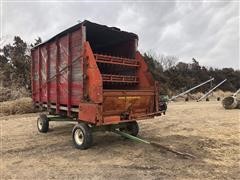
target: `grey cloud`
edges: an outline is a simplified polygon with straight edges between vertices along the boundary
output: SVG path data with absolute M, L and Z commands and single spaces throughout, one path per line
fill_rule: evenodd
M 134 32 L 139 35 L 139 49 L 143 52 L 150 50 L 160 54 L 173 55 L 178 56 L 181 61 L 189 62 L 193 56 L 202 64 L 215 67 L 228 67 L 239 68 L 239 3 L 235 1 L 217 2 L 213 3 L 204 1 L 202 2 L 190 2 L 172 1 L 170 2 L 141 2 L 136 3 L 130 2 L 116 2 L 108 3 L 98 2 L 100 3 L 92 2 L 70 3 L 65 2 L 55 3 L 38 2 L 30 3 L 13 3 L 4 2 L 3 11 L 3 21 L 4 34 L 12 38 L 14 35 L 18 35 L 29 42 L 33 42 L 34 38 L 40 36 L 45 40 L 59 32 L 77 23 L 78 19 L 81 21 L 85 19 L 102 24 L 119 27 L 124 30 Z

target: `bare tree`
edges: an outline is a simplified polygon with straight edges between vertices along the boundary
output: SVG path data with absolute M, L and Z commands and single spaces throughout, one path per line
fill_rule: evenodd
M 162 66 L 164 70 L 170 69 L 171 67 L 175 66 L 177 61 L 179 60 L 176 56 L 172 56 L 168 55 L 168 56 L 163 55 L 159 55 L 157 59 Z
M 150 57 L 151 57 L 155 60 L 162 66 L 163 70 L 167 70 L 176 65 L 177 61 L 179 61 L 179 58 L 175 56 L 170 55 L 158 54 L 152 51 L 149 51 L 145 54 Z

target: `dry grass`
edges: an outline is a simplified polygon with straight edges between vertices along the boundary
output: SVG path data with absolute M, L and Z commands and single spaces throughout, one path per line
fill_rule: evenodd
M 217 100 L 217 98 L 223 99 L 225 97 L 231 96 L 234 92 L 227 91 L 225 92 L 221 90 L 217 90 L 215 91 L 211 94 L 208 97 L 208 98 L 213 100 Z M 200 98 L 205 94 L 201 92 L 196 92 L 198 93 L 191 93 L 187 95 L 189 95 L 189 99 L 190 101 L 192 100 L 196 100 Z M 186 95 L 185 95 L 181 97 L 179 97 L 174 101 L 184 101 L 184 99 L 188 96 Z M 240 93 L 239 94 L 240 96 Z
M 204 95 L 202 92 L 198 92 L 194 94 L 191 94 L 191 98 L 192 97 L 196 100 L 200 98 Z
M 7 116 L 0 117 L 0 121 L 3 125 L 2 138 L 2 168 L 0 172 L 1 179 L 41 179 L 74 179 L 108 179 L 149 180 L 163 179 L 172 180 L 190 180 L 194 179 L 213 180 L 219 179 L 221 180 L 240 179 L 240 171 L 239 167 L 240 157 L 239 109 L 225 110 L 219 101 L 209 101 L 195 102 L 176 102 L 169 103 L 167 114 L 154 119 L 139 121 L 140 130 L 139 137 L 165 145 L 179 151 L 189 153 L 195 155 L 197 159 L 184 159 L 171 153 L 155 147 L 122 138 L 112 133 L 102 132 L 93 133 L 94 143 L 90 149 L 82 151 L 75 149 L 71 141 L 71 132 L 74 124 L 67 123 L 62 123 L 55 121 L 50 122 L 50 128 L 48 134 L 42 134 L 38 132 L 36 125 L 38 114 L 30 114 Z
M 20 99 L 18 98 L 28 97 L 30 96 L 30 92 L 24 88 L 12 88 L 0 87 L 0 102 L 8 101 L 13 100 Z
M 28 98 L 21 98 L 16 100 L 10 101 L 1 102 L 0 105 L 0 114 L 6 115 L 19 114 L 29 113 L 34 112 L 33 103 L 32 104 L 32 99 L 27 97 Z
M 235 92 L 225 91 L 225 92 L 221 90 L 216 90 L 218 91 L 214 91 L 213 94 L 214 97 L 221 97 L 221 98 L 230 96 Z

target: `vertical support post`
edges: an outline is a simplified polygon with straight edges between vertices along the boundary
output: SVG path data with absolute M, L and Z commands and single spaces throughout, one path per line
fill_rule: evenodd
M 49 57 L 50 59 L 49 50 L 49 43 L 46 47 L 47 56 L 46 61 L 46 81 L 47 95 L 47 108 L 49 111 L 50 105 L 50 100 L 49 93 L 50 89 L 49 82 L 50 84 L 49 79 L 50 71 L 49 73 L 50 67 L 49 68 L 50 64 Z
M 72 90 L 72 64 L 71 49 L 71 33 L 69 33 L 68 36 L 68 50 L 67 65 L 68 69 L 67 67 L 67 76 L 68 80 L 67 83 L 67 87 L 68 91 L 67 89 L 68 94 L 66 95 L 68 95 L 67 104 L 67 109 L 68 107 L 67 114 L 69 116 L 71 116 L 71 96 L 72 92 L 71 94 Z
M 86 27 L 82 25 L 81 27 L 82 41 L 80 55 L 80 65 L 83 72 L 82 73 L 83 78 L 81 79 L 83 79 L 82 86 L 83 87 L 82 92 L 82 99 L 85 100 L 88 95 L 87 88 L 88 90 L 87 85 L 88 87 L 87 80 L 87 74 L 86 70 L 87 72 L 88 57 L 86 55 L 86 48 L 85 44 L 86 40 Z
M 34 54 L 32 50 L 31 52 L 31 83 L 32 97 L 34 104 L 35 102 L 35 85 L 34 87 L 35 83 L 34 80 L 35 82 L 35 74 L 34 70 L 36 69 L 34 69 L 35 63 Z
M 60 56 L 60 51 L 59 40 L 57 40 L 56 43 L 57 48 L 56 55 L 56 112 L 58 115 L 60 107 L 59 100 L 60 96 L 59 91 L 59 82 L 60 84 L 59 79 L 59 64 L 60 58 L 59 60 Z
M 39 105 L 42 104 L 41 98 L 42 94 L 42 76 L 41 69 L 42 71 L 41 65 L 42 67 L 41 52 L 40 47 L 38 47 L 38 74 L 39 78 L 38 76 L 39 84 L 39 88 L 38 86 L 39 90 Z

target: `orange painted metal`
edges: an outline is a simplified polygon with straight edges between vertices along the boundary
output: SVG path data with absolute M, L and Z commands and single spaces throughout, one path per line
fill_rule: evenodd
M 154 112 L 154 90 L 127 90 L 123 91 L 117 90 L 105 90 L 103 96 L 104 96 L 103 109 L 103 115 L 106 116 L 114 115 L 118 115 L 124 112 L 129 114 L 130 115 L 135 118 L 140 114 L 145 114 L 149 113 Z
M 102 103 L 103 98 L 102 97 L 102 78 L 92 51 L 90 46 L 88 42 L 86 42 L 84 43 L 85 51 L 84 55 L 86 66 L 86 74 L 85 78 L 86 84 L 85 83 L 86 87 L 84 94 L 88 99 L 89 97 L 90 102 L 98 103 Z
M 79 119 L 81 119 L 83 121 L 94 124 L 96 123 L 98 111 L 98 104 L 92 103 L 80 103 L 79 106 L 79 111 L 78 115 Z
M 132 76 L 116 75 L 102 74 L 102 81 L 105 82 L 123 82 L 134 83 L 138 83 L 138 77 L 136 76 Z
M 136 59 L 132 59 L 126 58 L 116 57 L 105 55 L 98 54 L 94 54 L 94 56 L 96 60 L 97 63 L 107 63 L 121 65 L 131 66 L 135 67 L 139 67 L 139 61 L 135 60 Z
M 31 76 L 32 84 L 32 97 L 35 104 L 42 107 L 46 104 L 48 110 L 54 109 L 56 114 L 62 114 L 69 117 L 77 117 L 78 121 L 83 121 L 91 124 L 98 125 L 114 124 L 118 123 L 131 121 L 145 117 L 152 117 L 158 113 L 158 84 L 155 83 L 141 54 L 137 50 L 137 36 L 132 33 L 121 31 L 86 21 L 57 35 L 48 41 L 33 48 L 31 52 L 32 60 Z M 104 34 L 106 34 L 106 43 L 103 39 Z M 103 35 L 97 33 L 100 32 L 104 32 Z
M 154 83 L 155 83 L 151 74 L 148 70 L 148 67 L 144 60 L 144 59 L 140 53 L 140 52 L 137 51 L 136 54 L 136 58 L 139 62 L 141 68 L 138 69 L 138 73 L 137 74 L 139 78 L 139 87 L 140 89 L 144 88 L 145 90 L 145 88 L 149 89 L 154 87 Z
M 105 117 L 104 118 L 104 125 L 113 124 L 117 124 L 121 122 L 120 116 L 107 116 Z

